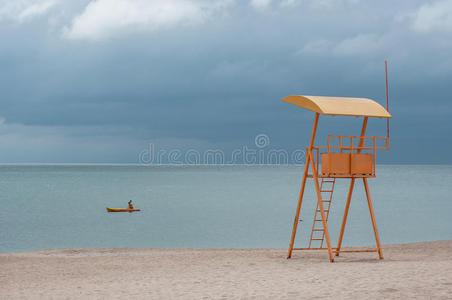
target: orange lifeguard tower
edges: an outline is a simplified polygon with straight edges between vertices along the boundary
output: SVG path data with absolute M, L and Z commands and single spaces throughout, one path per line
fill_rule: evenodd
M 306 162 L 293 227 L 287 258 L 291 257 L 293 250 L 328 250 L 330 262 L 334 262 L 334 253 L 337 257 L 341 252 L 378 252 L 379 258 L 383 260 L 383 257 L 368 185 L 367 178 L 375 178 L 375 163 L 376 149 L 389 149 L 389 124 L 387 137 L 365 136 L 367 124 L 369 117 L 386 118 L 392 118 L 385 108 L 373 100 L 365 98 L 349 98 L 294 95 L 286 97 L 281 100 L 315 112 L 315 117 L 309 146 L 306 150 Z M 354 185 L 357 179 L 363 180 L 369 210 L 376 242 L 376 249 L 354 250 L 340 250 Z M 364 117 L 360 136 L 328 136 L 326 146 L 314 146 L 315 137 L 320 114 L 324 115 Z M 307 178 L 313 178 L 317 197 L 317 203 L 308 248 L 294 248 L 294 244 L 300 213 Z M 350 184 L 337 246 L 332 246 L 327 223 L 334 189 L 337 178 L 350 179 Z M 321 170 L 319 170 L 319 163 L 321 159 Z M 326 247 L 322 246 L 326 240 Z

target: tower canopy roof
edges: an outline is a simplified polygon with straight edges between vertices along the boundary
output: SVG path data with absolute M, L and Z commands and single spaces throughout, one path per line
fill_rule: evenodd
M 366 98 L 357 98 L 335 97 L 314 96 L 298 95 L 290 95 L 281 100 L 292 104 L 315 112 L 320 114 L 331 115 L 356 116 L 390 118 L 392 117 L 387 110 L 381 105 L 373 100 Z

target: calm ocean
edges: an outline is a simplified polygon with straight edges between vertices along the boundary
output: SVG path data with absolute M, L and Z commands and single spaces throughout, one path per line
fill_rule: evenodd
M 77 165 L 23 166 L 2 165 L 0 169 L 0 252 L 24 251 L 57 248 L 112 247 L 157 247 L 242 248 L 267 247 L 286 248 L 288 244 L 303 170 L 302 166 L 130 166 Z M 383 244 L 452 239 L 452 166 L 385 165 L 377 167 L 377 178 L 369 180 L 370 188 L 380 234 Z M 358 181 L 353 197 L 344 240 L 344 245 L 370 245 L 374 242 L 368 210 L 364 195 L 362 182 Z M 336 186 L 329 222 L 332 238 L 336 241 L 348 187 L 348 180 L 339 180 Z M 305 247 L 310 229 L 315 206 L 312 179 L 307 184 L 307 193 L 302 209 L 303 224 L 297 236 L 296 246 Z M 143 211 L 136 213 L 107 213 L 105 207 L 126 207 L 130 198 Z

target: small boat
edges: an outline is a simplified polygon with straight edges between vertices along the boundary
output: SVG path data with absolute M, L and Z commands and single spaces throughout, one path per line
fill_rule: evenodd
M 107 212 L 134 212 L 141 211 L 140 209 L 136 209 L 122 208 L 107 208 L 109 207 L 106 208 Z

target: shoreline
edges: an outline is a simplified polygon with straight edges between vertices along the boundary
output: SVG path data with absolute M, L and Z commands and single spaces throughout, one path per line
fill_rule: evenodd
M 0 298 L 15 299 L 65 298 L 76 299 L 108 298 L 205 299 L 284 299 L 317 297 L 322 298 L 389 298 L 393 299 L 412 298 L 427 298 L 448 299 L 452 294 L 452 240 L 389 245 L 382 246 L 385 259 L 379 260 L 376 253 L 344 253 L 330 264 L 326 251 L 295 251 L 291 260 L 285 259 L 287 249 L 245 249 L 147 248 L 126 248 L 62 249 L 6 253 L 0 253 Z
M 140 251 L 144 252 L 149 251 L 255 251 L 263 251 L 267 250 L 272 251 L 287 251 L 287 248 L 212 248 L 176 247 L 168 248 L 170 247 L 147 248 L 125 247 L 100 247 L 98 248 L 54 248 L 35 250 L 29 250 L 6 252 L 0 252 L 0 257 L 9 255 L 18 256 L 40 256 L 47 257 L 52 254 L 55 254 L 60 252 L 65 253 L 71 253 L 84 252 L 88 253 L 92 252 L 92 254 L 96 252 L 108 254 L 109 253 L 118 253 L 122 252 L 127 253 L 135 251 L 139 252 Z M 386 244 L 381 246 L 384 248 L 390 248 L 408 246 L 414 246 L 433 243 L 445 243 L 452 242 L 452 240 L 433 240 L 429 241 L 414 242 L 395 244 Z M 345 249 L 375 249 L 375 246 L 364 245 L 366 246 L 347 246 L 341 248 Z M 323 252 L 328 258 L 326 250 L 311 250 L 307 252 L 322 254 Z M 300 251 L 294 250 L 294 253 L 303 253 L 307 251 Z M 376 254 L 378 258 L 378 254 Z

